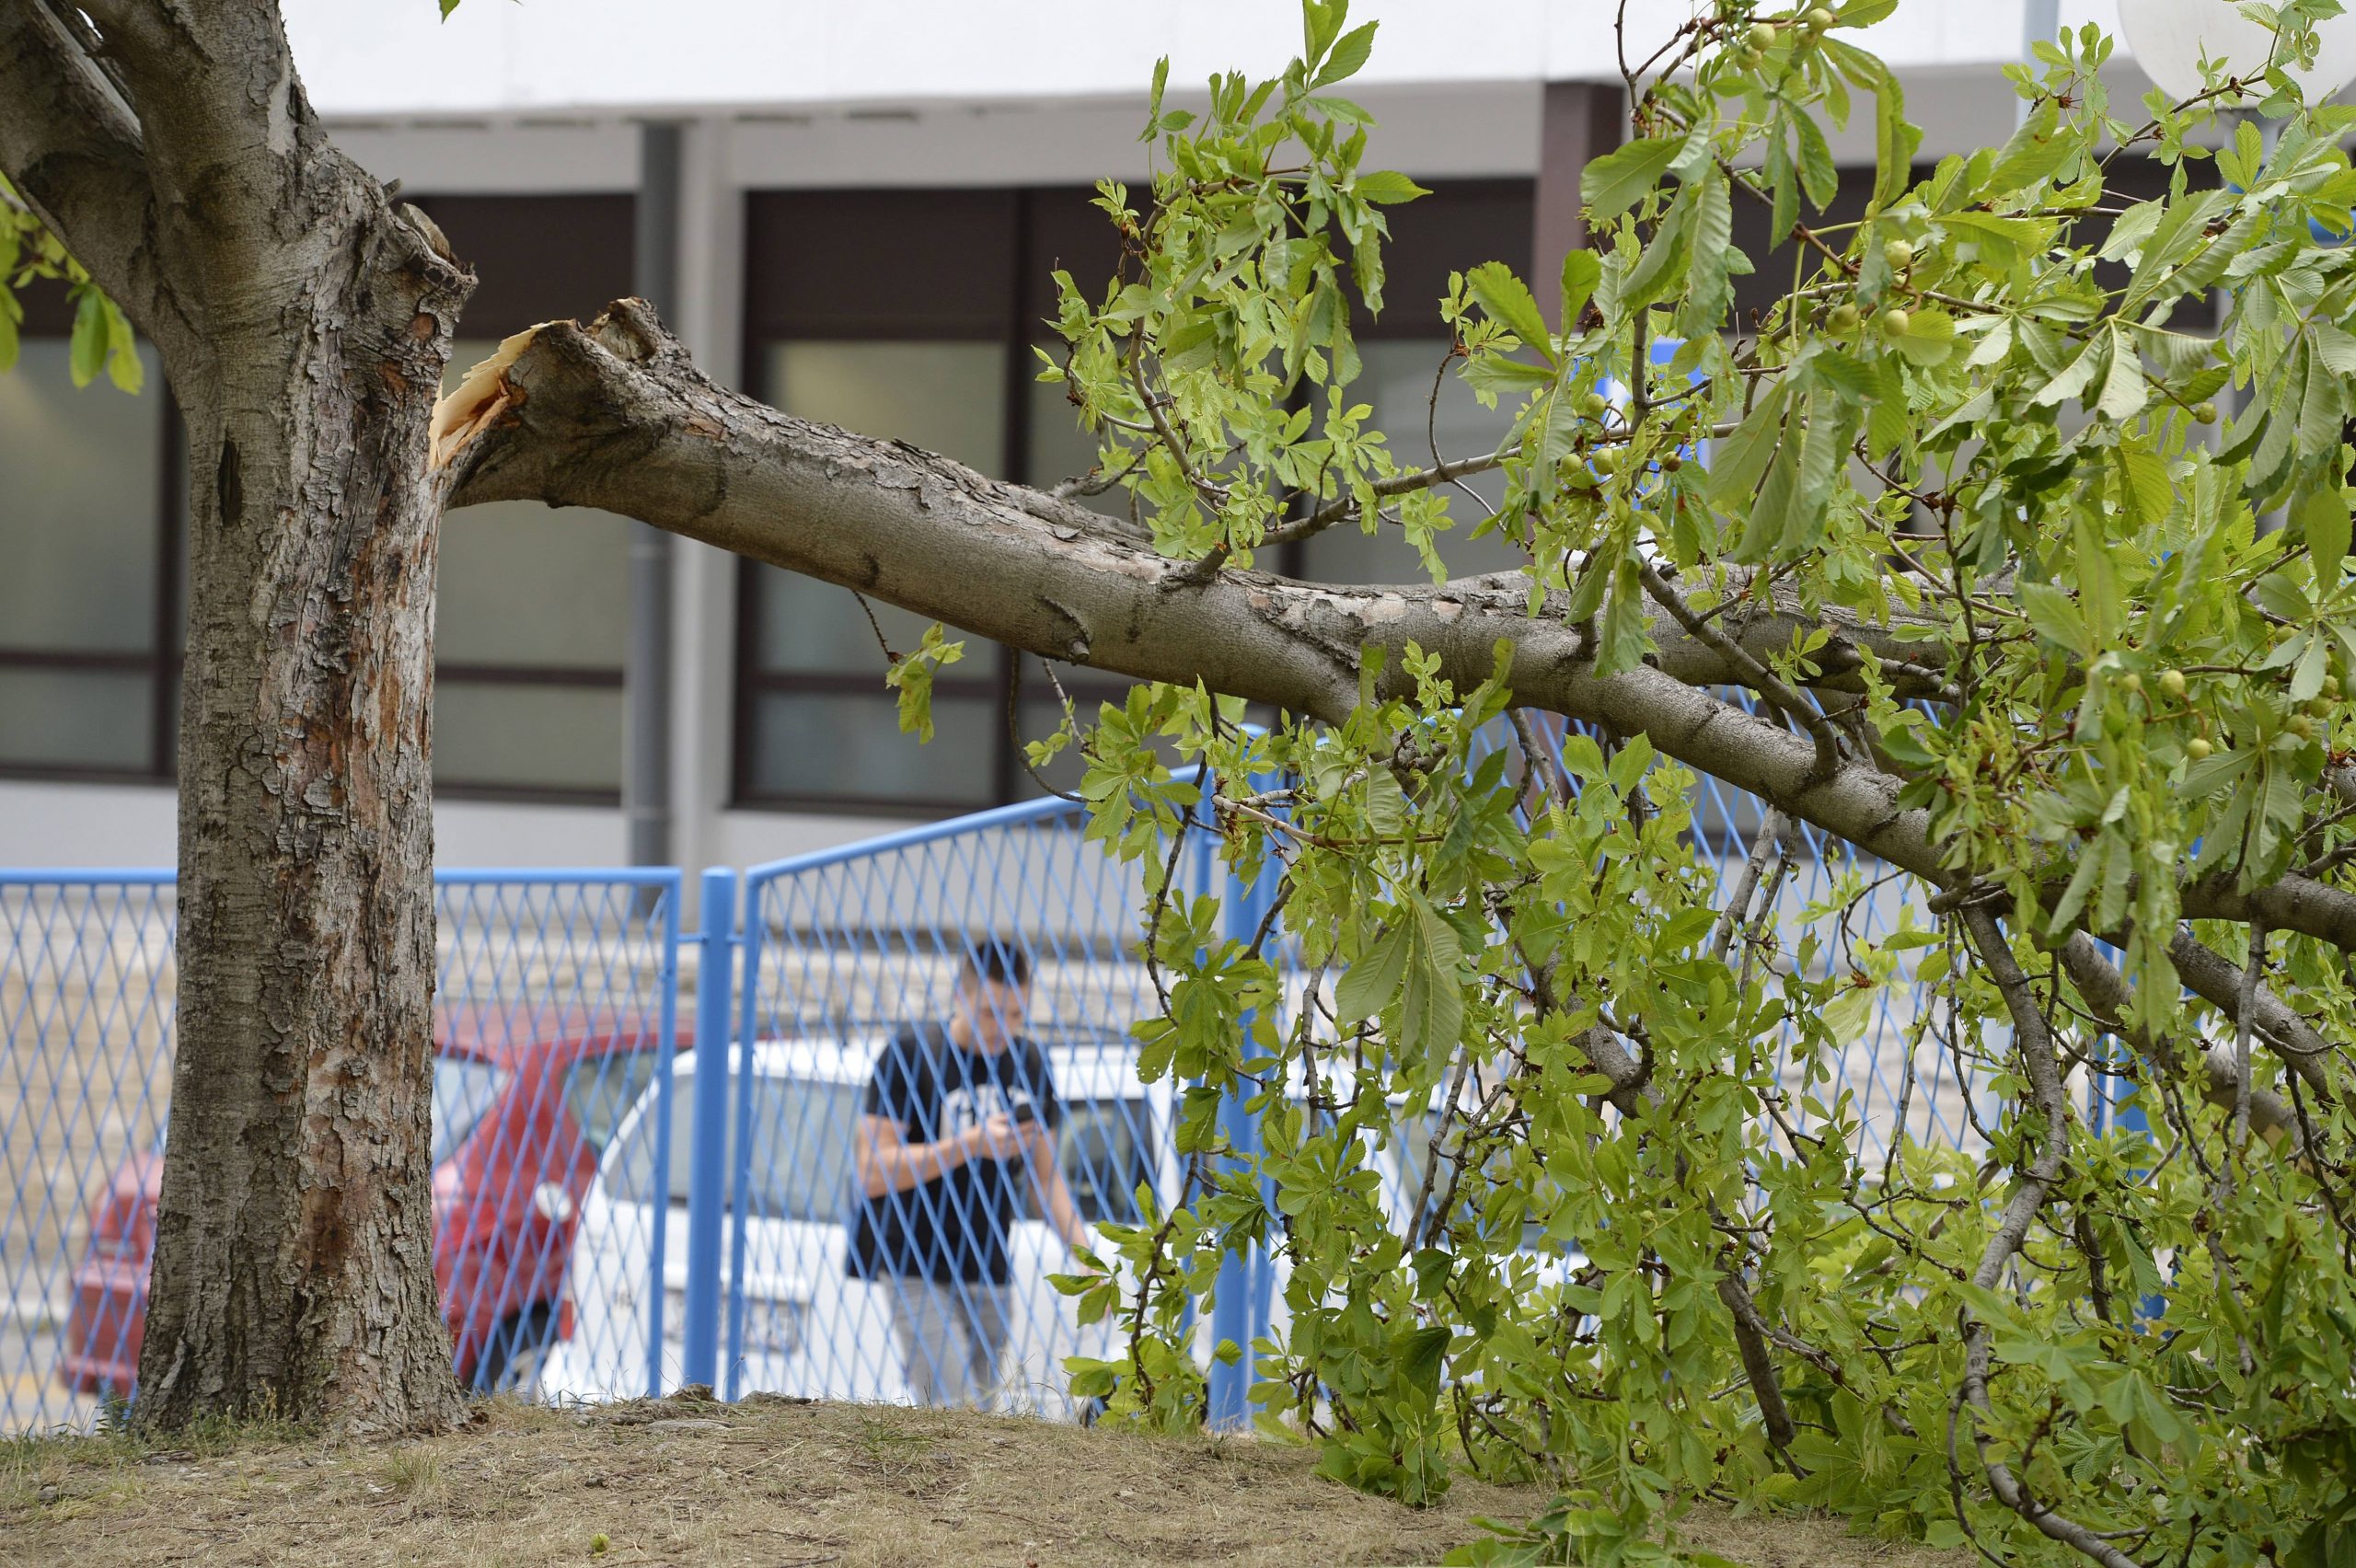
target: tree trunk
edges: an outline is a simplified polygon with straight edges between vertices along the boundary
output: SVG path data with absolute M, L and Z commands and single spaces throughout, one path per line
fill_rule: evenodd
M 253 279 L 244 302 L 218 298 L 202 354 L 171 367 L 191 450 L 191 594 L 180 748 L 179 1045 L 137 1409 L 142 1424 L 172 1428 L 201 1415 L 275 1415 L 349 1430 L 401 1430 L 447 1424 L 457 1400 L 431 1262 L 431 1003 L 434 960 L 430 759 L 433 605 L 442 490 L 427 469 L 427 429 L 457 310 L 472 282 L 424 221 L 361 181 L 287 218 L 285 271 Z

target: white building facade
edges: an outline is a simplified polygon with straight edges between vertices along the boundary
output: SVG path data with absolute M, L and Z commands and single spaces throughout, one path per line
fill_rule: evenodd
M 868 0 L 822 5 L 752 0 L 468 0 L 445 23 L 430 0 L 284 0 L 309 95 L 351 155 L 433 215 L 482 280 L 461 328 L 460 366 L 498 337 L 638 291 L 644 126 L 676 125 L 674 327 L 713 376 L 797 412 L 939 449 L 999 476 L 1045 483 L 1087 469 L 1094 455 L 1057 390 L 1033 380 L 1056 268 L 1108 276 L 1111 231 L 1087 204 L 1093 180 L 1145 179 L 1144 86 L 1163 54 L 1178 85 L 1229 68 L 1270 75 L 1299 47 L 1291 0 Z M 139 398 L 68 381 L 63 301 L 29 294 L 23 361 L 0 395 L 0 866 L 168 865 L 175 860 L 173 770 L 182 591 L 179 429 L 157 375 Z M 927 748 L 898 733 L 874 629 L 849 594 L 671 539 L 667 738 L 673 860 L 742 865 L 1036 793 L 1010 732 L 1044 733 L 1057 711 L 1045 676 L 977 640 L 938 685 L 939 738 Z M 1380 120 L 1369 161 L 1408 172 L 1435 194 L 1397 210 L 1389 309 L 1363 330 L 1375 419 L 1422 443 L 1426 394 L 1449 344 L 1432 304 L 1450 270 L 1497 258 L 1547 276 L 1579 236 L 1576 189 L 1584 159 L 1616 144 L 1625 115 L 1611 0 L 1360 0 L 1383 28 L 1356 97 Z M 438 856 L 445 865 L 604 865 L 629 858 L 622 807 L 630 526 L 596 513 L 508 504 L 452 513 L 443 537 L 435 738 Z M 2024 0 L 1909 0 L 1865 39 L 1901 71 L 1927 162 L 2009 135 L 2016 101 L 2000 70 L 2023 53 Z M 1278 564 L 1299 574 L 1359 582 L 1413 576 L 1412 558 L 1354 536 L 1320 537 Z M 1688 0 L 1628 0 L 1632 40 L 1662 37 L 1690 13 Z M 1441 408 L 1442 446 L 1480 440 L 1485 416 L 1467 399 Z M 2116 25 L 2112 0 L 2063 0 L 2060 19 Z M 911 618 L 877 605 L 886 641 L 913 645 Z M 1870 126 L 1835 146 L 1844 165 L 1868 166 Z M 1082 702 L 1118 688 L 1058 672 Z M 2144 85 L 2126 64 L 2113 88 L 2132 99 Z

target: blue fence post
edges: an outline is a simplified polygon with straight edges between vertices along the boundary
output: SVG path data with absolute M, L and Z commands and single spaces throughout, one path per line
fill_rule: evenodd
M 1231 1365 L 1214 1360 L 1207 1373 L 1208 1424 L 1213 1431 L 1248 1429 L 1255 1411 L 1250 1391 L 1257 1377 L 1253 1343 L 1266 1330 L 1272 1274 L 1256 1247 L 1250 1253 L 1231 1251 L 1223 1257 L 1216 1283 L 1211 1326 L 1214 1347 L 1222 1341 L 1234 1343 L 1241 1354 Z M 1222 899 L 1223 934 L 1236 942 L 1250 943 L 1268 912 L 1279 880 L 1265 866 L 1249 882 L 1230 871 Z M 1233 1155 L 1222 1163 L 1226 1169 L 1247 1170 L 1254 1168 L 1262 1148 L 1256 1117 L 1249 1108 L 1250 1090 L 1240 1083 L 1222 1096 L 1218 1124 Z M 1247 1041 L 1255 1016 L 1248 1011 L 1240 1019 L 1240 1031 Z M 1271 780 L 1255 774 L 1253 787 L 1265 787 Z
M 728 1173 L 730 1197 L 728 1281 L 725 1339 L 726 1360 L 722 1396 L 731 1403 L 739 1399 L 744 1370 L 745 1286 L 747 1271 L 749 1206 L 745 1196 L 750 1192 L 756 1047 L 760 1035 L 759 995 L 765 920 L 762 892 L 776 880 L 773 873 L 755 868 L 744 877 L 741 935 L 741 1009 L 734 1046 L 738 1092 L 734 1121 L 734 1154 Z
M 735 955 L 735 872 L 710 868 L 701 874 L 695 1047 L 698 1065 L 694 1091 L 683 1335 L 683 1382 L 717 1385 L 722 1247 L 727 1202 L 726 1177 L 727 1116 L 731 1058 L 729 1050 Z
M 655 1160 L 663 1186 L 667 1190 L 672 1157 L 673 1112 L 678 1035 L 679 955 L 685 919 L 685 879 L 678 868 L 666 868 L 658 885 L 664 913 L 659 1009 L 658 1065 L 654 1070 Z M 659 1202 L 653 1205 L 649 1248 L 646 1319 L 647 1332 L 645 1389 L 649 1398 L 663 1395 L 663 1354 L 666 1304 L 663 1264 L 667 1253 L 668 1203 Z

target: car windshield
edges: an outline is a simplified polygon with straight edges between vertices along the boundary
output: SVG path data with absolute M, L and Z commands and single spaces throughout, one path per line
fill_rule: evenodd
M 832 1222 L 844 1218 L 854 1183 L 855 1150 L 864 1085 L 763 1075 L 755 1080 L 749 1216 Z M 1154 1178 L 1154 1119 L 1143 1099 L 1109 1098 L 1071 1103 L 1058 1133 L 1058 1160 L 1082 1219 L 1136 1224 L 1139 1216 L 1135 1193 Z M 617 1202 L 651 1203 L 656 1192 L 656 1120 L 650 1110 L 639 1115 L 606 1165 L 607 1192 Z M 668 1196 L 675 1205 L 687 1202 L 693 1159 L 693 1078 L 683 1073 L 674 1085 Z
M 437 1166 L 456 1152 L 490 1110 L 507 1081 L 508 1074 L 487 1061 L 464 1055 L 445 1055 L 435 1057 L 433 1073 L 431 1159 Z

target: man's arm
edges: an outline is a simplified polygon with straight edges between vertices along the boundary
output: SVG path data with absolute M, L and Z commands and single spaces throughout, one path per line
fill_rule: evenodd
M 1026 1166 L 1032 1176 L 1032 1187 L 1039 1213 L 1074 1250 L 1087 1247 L 1092 1239 L 1089 1229 L 1080 1216 L 1056 1155 L 1054 1133 L 1043 1123 L 1034 1121 L 1022 1128 Z
M 863 1195 L 872 1198 L 911 1190 L 976 1159 L 989 1127 L 974 1127 L 959 1136 L 926 1144 L 909 1144 L 902 1123 L 870 1113 L 861 1116 L 857 1150 L 857 1168 Z

